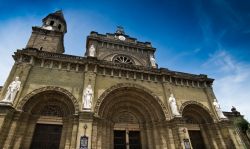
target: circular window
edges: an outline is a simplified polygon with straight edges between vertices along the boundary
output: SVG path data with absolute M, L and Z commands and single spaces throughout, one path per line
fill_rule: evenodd
M 123 55 L 118 55 L 120 56 L 117 56 L 113 58 L 113 62 L 117 63 L 128 64 L 134 64 L 133 60 L 132 59 L 128 57 Z

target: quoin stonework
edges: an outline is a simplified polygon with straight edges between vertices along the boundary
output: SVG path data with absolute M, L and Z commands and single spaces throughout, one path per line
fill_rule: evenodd
M 15 62 L 7 79 L 1 90 L 0 99 L 0 148 L 9 149 L 80 149 L 206 149 L 227 149 L 231 148 L 240 149 L 244 148 L 244 144 L 237 130 L 220 109 L 219 100 L 215 97 L 212 86 L 214 80 L 203 74 L 198 75 L 174 71 L 164 68 L 159 68 L 155 54 L 156 50 L 150 42 L 142 42 L 126 34 L 123 28 L 119 26 L 114 33 L 101 34 L 93 31 L 87 36 L 85 56 L 64 55 L 64 36 L 67 32 L 67 24 L 61 10 L 48 15 L 42 21 L 44 25 L 32 27 L 32 33 L 26 47 L 15 52 L 13 56 Z

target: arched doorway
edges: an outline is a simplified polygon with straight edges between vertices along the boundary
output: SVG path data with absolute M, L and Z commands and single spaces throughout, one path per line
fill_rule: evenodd
M 203 149 L 210 148 L 209 145 L 210 147 L 209 142 L 210 144 L 211 140 L 209 137 L 209 129 L 211 130 L 213 120 L 208 111 L 204 109 L 204 108 L 197 104 L 189 104 L 185 106 L 182 112 L 182 116 L 184 120 L 185 124 L 185 126 L 188 130 L 188 133 L 191 143 L 193 149 Z
M 96 126 L 96 130 L 92 130 L 97 133 L 92 135 L 98 139 L 92 142 L 93 148 L 116 149 L 137 149 L 154 148 L 160 144 L 159 139 L 159 130 L 155 125 L 161 123 L 166 120 L 162 107 L 155 98 L 149 93 L 142 89 L 135 87 L 121 87 L 113 90 L 109 92 L 101 102 L 100 106 L 98 109 L 97 113 L 100 119 L 96 120 L 94 123 Z
M 30 97 L 25 103 L 22 107 L 23 113 L 28 116 L 27 120 L 26 122 L 27 126 L 25 130 L 24 140 L 21 146 L 25 148 L 36 149 L 50 149 L 63 148 L 68 145 L 71 139 L 72 133 L 72 121 L 74 121 L 75 106 L 70 98 L 64 93 L 59 91 L 53 90 L 47 90 L 38 93 Z

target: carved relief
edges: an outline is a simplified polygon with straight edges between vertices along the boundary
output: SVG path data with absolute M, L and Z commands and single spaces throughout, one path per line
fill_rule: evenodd
M 146 92 L 152 96 L 157 102 L 160 106 L 164 113 L 166 119 L 167 117 L 168 119 L 169 115 L 167 109 L 167 108 L 164 103 L 160 100 L 158 96 L 153 93 L 153 92 L 148 89 L 146 89 L 146 88 L 136 84 L 125 83 L 121 83 L 119 84 L 118 84 L 114 86 L 113 86 L 105 91 L 98 99 L 95 105 L 94 111 L 95 115 L 98 115 L 100 106 L 102 102 L 107 96 L 108 94 L 117 89 L 125 87 L 132 87 L 140 89 Z

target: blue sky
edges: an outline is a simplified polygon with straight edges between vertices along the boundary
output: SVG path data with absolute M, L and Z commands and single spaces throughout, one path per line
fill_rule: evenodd
M 250 121 L 250 57 L 250 1 L 244 0 L 160 0 L 123 0 L 93 0 L 85 1 L 75 0 L 74 2 L 69 0 L 35 0 L 31 1 L 9 0 L 0 0 L 0 67 L 1 71 L 0 80 L 0 85 L 3 85 L 13 64 L 13 60 L 11 56 L 16 49 L 24 48 L 28 40 L 31 33 L 31 26 L 41 26 L 41 20 L 49 13 L 62 9 L 68 26 L 68 31 L 65 37 L 66 54 L 79 55 L 83 56 L 85 49 L 85 44 L 86 36 L 93 30 L 103 34 L 107 32 L 114 32 L 118 24 L 125 28 L 125 33 L 142 41 L 149 41 L 157 48 L 156 57 L 159 67 L 164 67 L 173 70 L 199 74 L 206 74 L 210 77 L 215 79 L 214 86 L 214 90 L 223 110 L 230 111 L 232 104 Z

